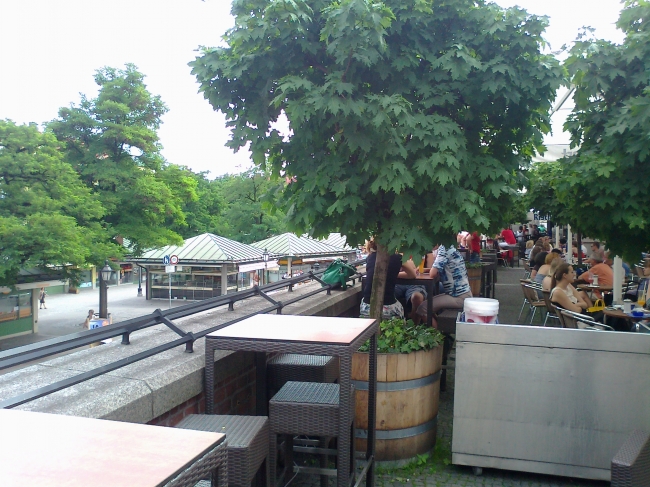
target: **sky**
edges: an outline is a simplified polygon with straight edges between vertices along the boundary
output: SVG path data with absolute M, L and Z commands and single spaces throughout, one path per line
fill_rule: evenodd
M 221 36 L 235 23 L 229 13 L 231 2 L 227 0 L 61 0 L 2 0 L 0 20 L 0 119 L 10 119 L 17 123 L 43 123 L 56 118 L 59 108 L 80 102 L 80 93 L 93 98 L 98 92 L 93 77 L 96 70 L 105 66 L 121 68 L 127 63 L 134 63 L 145 76 L 145 82 L 150 92 L 161 97 L 169 109 L 158 132 L 165 157 L 169 162 L 190 167 L 194 171 L 210 171 L 210 177 L 243 171 L 251 165 L 248 152 L 241 150 L 236 154 L 224 146 L 230 136 L 223 115 L 214 111 L 201 94 L 187 64 L 196 57 L 198 46 L 215 46 L 222 43 Z M 531 13 L 550 16 L 550 25 L 545 36 L 554 51 L 573 40 L 582 26 L 595 27 L 597 37 L 621 43 L 623 36 L 614 26 L 621 8 L 620 0 L 496 0 L 501 7 L 521 6 Z M 548 138 L 548 143 L 567 143 L 569 137 L 562 133 L 559 113 L 554 119 L 554 134 Z

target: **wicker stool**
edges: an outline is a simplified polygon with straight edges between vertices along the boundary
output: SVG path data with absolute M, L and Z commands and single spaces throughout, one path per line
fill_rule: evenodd
M 269 482 L 268 468 L 270 463 L 267 461 L 268 453 L 269 422 L 267 417 L 261 416 L 208 415 L 191 414 L 184 418 L 176 427 L 180 428 L 221 433 L 226 433 L 228 464 L 228 485 L 239 487 L 249 487 L 257 472 L 260 471 L 259 484 L 268 486 Z
M 272 397 L 287 381 L 333 383 L 338 381 L 339 375 L 339 362 L 338 357 L 293 354 L 280 354 L 270 360 L 267 364 L 269 392 L 268 397 Z
M 307 382 L 288 381 L 269 402 L 270 441 L 269 456 L 271 485 L 274 486 L 276 481 L 276 459 L 277 451 L 276 447 L 279 434 L 284 436 L 284 445 L 285 467 L 283 475 L 283 485 L 289 480 L 289 476 L 292 472 L 293 458 L 293 435 L 306 435 L 322 437 L 338 437 L 339 409 L 339 385 Z M 337 450 L 329 450 L 325 448 L 318 448 L 313 452 L 321 454 L 321 468 L 299 467 L 295 471 L 321 475 L 321 484 L 326 483 L 328 475 L 336 475 L 336 470 L 326 468 L 327 454 L 337 454 Z M 349 426 L 351 434 L 350 464 L 352 477 L 354 468 L 354 389 L 351 385 L 351 400 L 349 405 L 351 422 Z M 300 450 L 308 452 L 307 447 Z
M 611 462 L 611 487 L 645 487 L 650 485 L 650 434 L 640 430 L 635 430 L 626 440 L 614 457 Z

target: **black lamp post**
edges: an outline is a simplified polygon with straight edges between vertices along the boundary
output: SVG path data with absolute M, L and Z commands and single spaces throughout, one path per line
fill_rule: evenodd
M 269 258 L 269 253 L 267 249 L 265 248 L 262 254 L 262 257 L 265 265 L 264 266 L 264 273 L 262 281 L 262 284 L 265 284 L 267 279 L 267 265 Z
M 99 317 L 104 319 L 108 318 L 107 305 L 107 292 L 108 286 L 107 282 L 109 281 L 111 276 L 112 270 L 107 259 L 105 265 L 100 272 L 100 290 L 99 313 Z

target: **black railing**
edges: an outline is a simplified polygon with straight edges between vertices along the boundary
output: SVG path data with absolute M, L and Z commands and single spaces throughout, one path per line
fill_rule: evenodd
M 122 345 L 129 345 L 131 333 L 156 325 L 164 324 L 179 335 L 179 338 L 112 363 L 5 400 L 0 403 L 0 408 L 12 408 L 139 361 L 184 344 L 188 353 L 192 353 L 194 342 L 208 334 L 258 314 L 265 314 L 275 311 L 280 315 L 284 307 L 322 292 L 330 294 L 332 286 L 324 283 L 320 278 L 325 270 L 315 272 L 311 271 L 300 276 L 230 294 L 220 296 L 162 311 L 158 309 L 151 314 L 91 330 L 84 331 L 0 352 L 0 370 L 23 365 L 111 338 L 122 336 Z M 198 332 L 186 332 L 176 326 L 172 321 L 214 308 L 227 305 L 232 312 L 235 303 L 255 296 L 262 296 L 272 305 L 263 309 Z M 292 291 L 294 285 L 311 280 L 315 280 L 323 285 L 318 289 L 284 301 L 276 301 L 267 293 L 287 287 Z M 363 275 L 358 273 L 348 279 L 354 283 Z M 365 264 L 365 259 L 350 264 L 356 266 Z

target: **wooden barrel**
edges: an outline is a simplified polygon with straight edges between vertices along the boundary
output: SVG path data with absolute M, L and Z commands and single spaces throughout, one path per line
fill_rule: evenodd
M 404 354 L 378 354 L 377 381 L 376 438 L 376 461 L 392 462 L 408 460 L 429 451 L 435 446 L 439 400 L 439 391 L 442 356 L 442 344 L 435 349 Z M 355 353 L 352 362 L 352 379 L 356 392 L 356 451 L 365 451 L 367 434 L 368 360 L 368 353 Z
M 467 271 L 468 279 L 471 291 L 474 297 L 479 297 L 480 295 L 481 288 L 482 268 L 468 268 Z

